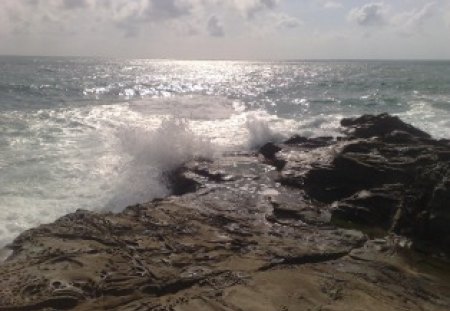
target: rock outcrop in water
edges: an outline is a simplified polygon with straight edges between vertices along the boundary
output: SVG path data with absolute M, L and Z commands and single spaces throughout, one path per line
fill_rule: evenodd
M 214 161 L 200 160 L 190 162 L 167 177 L 178 195 L 127 208 L 120 214 L 102 214 L 80 211 L 23 233 L 10 246 L 14 253 L 0 267 L 0 310 L 54 310 L 65 309 L 88 310 L 431 310 L 450 310 L 450 271 L 446 257 L 450 246 L 450 142 L 433 140 L 425 133 L 387 114 L 343 120 L 342 125 L 347 135 L 337 140 L 326 137 L 309 139 L 296 136 L 279 145 L 270 143 L 262 147 L 260 154 L 232 153 Z

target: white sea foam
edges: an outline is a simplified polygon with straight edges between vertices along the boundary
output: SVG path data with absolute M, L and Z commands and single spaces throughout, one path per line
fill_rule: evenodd
M 329 118 L 301 120 L 283 119 L 263 110 L 247 111 L 244 105 L 238 101 L 212 96 L 179 96 L 166 99 L 155 99 L 137 102 L 55 109 L 44 109 L 37 111 L 16 111 L 2 115 L 2 126 L 10 131 L 7 141 L 2 148 L 3 156 L 0 165 L 3 173 L 0 177 L 0 247 L 10 241 L 22 231 L 40 224 L 51 222 L 63 215 L 79 209 L 120 211 L 127 206 L 167 195 L 169 191 L 163 180 L 164 173 L 195 157 L 214 157 L 226 150 L 254 149 L 269 141 L 277 142 L 294 133 L 303 132 L 326 131 L 327 127 L 334 128 Z
M 15 111 L 3 116 L 2 121 L 11 132 L 2 148 L 2 174 L 0 178 L 0 247 L 9 242 L 22 231 L 40 224 L 51 222 L 63 215 L 78 209 L 119 211 L 128 205 L 142 202 L 167 195 L 169 191 L 162 179 L 165 172 L 194 157 L 217 157 L 225 150 L 255 147 L 269 140 L 279 139 L 290 132 L 295 122 L 279 118 L 263 111 L 247 112 L 239 102 L 213 97 L 208 97 L 218 111 L 202 109 L 207 106 L 207 97 L 200 97 L 199 108 L 195 105 L 193 97 L 172 98 L 173 106 L 166 107 L 152 100 L 147 103 L 130 104 L 100 105 L 75 108 L 49 109 L 25 112 Z M 180 110 L 186 100 L 184 118 L 175 112 Z
M 168 195 L 169 191 L 163 181 L 163 176 L 165 172 L 172 170 L 188 160 L 198 157 L 213 157 L 215 149 L 209 140 L 196 135 L 189 129 L 187 121 L 183 119 L 168 118 L 163 120 L 160 127 L 154 130 L 136 127 L 129 127 L 118 129 L 118 135 L 121 143 L 118 152 L 129 160 L 119 170 L 120 177 L 114 187 L 114 195 L 104 208 L 111 210 L 118 211 L 131 204 L 139 202 L 145 202 L 153 198 Z
M 338 136 L 340 118 L 369 113 L 390 112 L 437 137 L 449 138 L 450 102 L 448 83 L 450 65 L 397 63 L 403 70 L 392 71 L 392 63 L 366 65 L 377 70 L 362 70 L 358 62 L 349 64 L 273 62 L 265 63 L 233 62 L 186 62 L 138 60 L 102 61 L 70 60 L 33 58 L 26 65 L 3 62 L 0 86 L 0 246 L 8 242 L 25 229 L 48 222 L 79 208 L 97 210 L 108 209 L 117 211 L 129 205 L 169 193 L 161 180 L 162 173 L 195 156 L 217 154 L 230 149 L 256 148 L 269 140 L 278 141 L 293 134 L 308 136 Z
M 187 95 L 185 96 L 172 96 L 142 101 L 133 102 L 130 108 L 143 114 L 148 115 L 167 115 L 174 116 L 178 118 L 186 118 L 190 120 L 217 120 L 230 118 L 237 110 L 242 109 L 240 105 L 224 97 L 214 96 Z
M 265 143 L 270 141 L 275 142 L 279 141 L 283 138 L 283 134 L 275 132 L 270 126 L 270 119 L 278 119 L 275 117 L 271 117 L 266 113 L 261 111 L 261 112 L 252 113 L 247 116 L 246 126 L 249 134 L 248 139 L 248 147 L 252 149 L 260 147 Z
M 298 134 L 306 137 L 329 136 L 333 136 L 335 137 L 341 135 L 340 130 L 340 120 L 344 117 L 339 114 L 329 115 L 325 115 L 321 114 L 321 115 L 309 117 L 299 121 L 299 125 L 296 132 Z
M 440 100 L 440 105 L 435 105 L 435 98 L 420 98 L 409 101 L 410 109 L 402 113 L 395 114 L 398 116 L 404 121 L 413 125 L 427 132 L 436 138 L 449 138 L 450 121 L 449 116 L 449 109 L 444 109 L 442 108 L 444 101 Z M 447 98 L 447 102 L 450 108 L 450 99 Z

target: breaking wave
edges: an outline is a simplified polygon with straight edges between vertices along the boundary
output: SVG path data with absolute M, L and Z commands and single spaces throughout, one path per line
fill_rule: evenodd
M 448 138 L 450 125 L 449 63 L 343 62 L 186 62 L 170 61 L 28 58 L 0 59 L 0 227 L 0 247 L 9 242 L 22 231 L 40 224 L 51 222 L 63 215 L 79 209 L 120 211 L 128 205 L 147 201 L 170 193 L 162 179 L 165 172 L 194 157 L 215 157 L 228 150 L 256 149 L 269 140 L 277 142 L 293 134 L 308 136 L 338 136 L 340 118 L 369 113 L 390 112 L 439 138 Z M 401 70 L 392 70 L 394 65 Z
M 169 194 L 169 190 L 163 182 L 164 173 L 175 169 L 186 161 L 199 157 L 212 158 L 217 150 L 208 139 L 194 134 L 188 127 L 188 122 L 184 119 L 169 118 L 163 120 L 160 127 L 155 130 L 128 127 L 118 130 L 118 136 L 120 140 L 120 151 L 128 160 L 119 170 L 120 178 L 115 186 L 114 195 L 104 208 L 109 210 L 118 211 L 129 205 L 139 202 L 145 202 L 156 197 L 161 197 Z

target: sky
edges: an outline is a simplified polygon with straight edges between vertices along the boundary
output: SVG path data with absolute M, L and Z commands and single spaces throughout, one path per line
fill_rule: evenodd
M 88 56 L 185 59 L 450 59 L 450 0 L 392 0 L 388 1 L 354 0 L 0 0 L 0 54 L 15 55 Z

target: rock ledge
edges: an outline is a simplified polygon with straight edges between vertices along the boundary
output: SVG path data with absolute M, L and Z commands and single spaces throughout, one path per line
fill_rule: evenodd
M 327 137 L 309 139 L 296 136 L 281 144 L 270 143 L 262 147 L 260 153 L 232 153 L 214 161 L 194 160 L 167 175 L 177 195 L 130 207 L 118 214 L 98 214 L 82 210 L 21 234 L 10 246 L 14 253 L 0 266 L 0 310 L 255 310 L 450 310 L 450 271 L 447 257 L 450 251 L 450 142 L 436 139 L 389 114 L 341 120 L 345 136 L 337 140 Z

